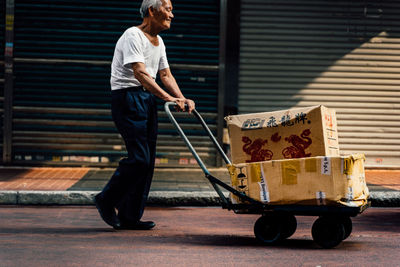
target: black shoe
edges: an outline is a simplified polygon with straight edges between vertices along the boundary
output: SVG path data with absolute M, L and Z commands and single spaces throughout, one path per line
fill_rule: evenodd
M 114 227 L 114 229 L 121 230 L 149 230 L 155 227 L 156 224 L 154 222 L 150 221 L 145 221 L 147 222 L 140 221 L 133 223 L 121 221 L 121 223 L 119 227 Z
M 109 225 L 115 228 L 121 226 L 120 221 L 116 214 L 114 207 L 113 207 L 108 204 L 101 198 L 100 194 L 99 194 L 95 196 L 94 201 L 102 219 Z

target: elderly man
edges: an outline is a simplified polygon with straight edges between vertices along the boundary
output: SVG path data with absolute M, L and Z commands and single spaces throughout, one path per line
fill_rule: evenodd
M 108 224 L 116 229 L 135 229 L 148 230 L 155 226 L 154 222 L 144 222 L 140 220 L 147 200 L 154 169 L 155 154 L 157 133 L 157 112 L 156 97 L 166 101 L 176 102 L 178 111 L 185 111 L 185 104 L 189 113 L 195 108 L 194 102 L 184 97 L 171 72 L 168 64 L 165 47 L 162 38 L 158 35 L 161 31 L 169 29 L 174 16 L 172 12 L 173 7 L 170 0 L 143 0 L 140 10 L 143 20 L 142 24 L 127 29 L 119 39 L 116 45 L 111 70 L 112 117 L 119 132 L 125 141 L 128 157 L 121 160 L 118 167 L 105 187 L 95 198 L 96 206 L 103 220 Z M 157 72 L 166 90 L 162 89 L 155 81 Z

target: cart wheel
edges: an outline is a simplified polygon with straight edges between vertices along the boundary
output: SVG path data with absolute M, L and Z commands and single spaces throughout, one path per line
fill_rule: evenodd
M 352 221 L 350 217 L 342 217 L 340 220 L 341 224 L 342 223 L 344 227 L 344 236 L 343 240 L 347 239 L 350 235 L 352 231 Z
M 342 242 L 343 238 L 345 235 L 345 231 L 343 223 L 339 220 L 333 218 L 321 217 L 314 222 L 312 229 L 312 236 L 315 242 L 320 246 L 324 248 L 332 248 L 338 245 Z
M 296 217 L 292 214 L 282 214 L 280 217 L 281 230 L 280 239 L 281 240 L 287 239 L 295 233 L 297 226 L 297 222 Z
M 275 242 L 280 238 L 281 230 L 280 219 L 279 221 L 278 216 L 268 215 L 264 215 L 257 220 L 254 226 L 254 233 L 257 239 L 263 243 L 266 244 L 271 244 Z

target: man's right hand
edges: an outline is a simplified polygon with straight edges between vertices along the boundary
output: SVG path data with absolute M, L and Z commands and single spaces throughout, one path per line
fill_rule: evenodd
M 172 98 L 174 99 L 170 102 L 172 102 L 176 103 L 175 109 L 177 110 L 175 111 L 185 111 L 185 103 L 186 99 L 184 98 Z

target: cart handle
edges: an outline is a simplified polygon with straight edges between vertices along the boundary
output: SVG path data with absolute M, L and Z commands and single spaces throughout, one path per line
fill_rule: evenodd
M 249 197 L 242 192 L 240 192 L 211 175 L 207 168 L 193 147 L 183 131 L 175 119 L 170 110 L 170 106 L 176 106 L 177 104 L 173 102 L 167 102 L 164 104 L 164 108 L 168 116 L 172 123 L 175 127 L 189 149 L 199 165 L 203 171 L 206 177 L 211 183 L 223 202 L 223 207 L 230 209 L 229 208 L 233 205 L 224 195 L 217 185 L 221 186 L 235 195 L 238 196 L 245 201 L 247 201 L 255 205 L 263 207 L 262 203 Z M 226 164 L 231 164 L 229 159 L 224 152 L 207 125 L 199 113 L 194 108 L 193 112 L 194 116 L 199 120 L 202 126 L 207 133 L 210 138 L 223 158 Z M 187 108 L 187 105 L 184 106 Z
M 206 175 L 210 174 L 207 168 L 193 147 L 183 131 L 175 119 L 171 112 L 170 107 L 171 106 L 176 106 L 177 104 L 173 102 L 166 102 L 164 106 L 164 108 L 169 118 L 175 127 L 187 146 L 196 160 L 199 165 Z M 210 138 L 223 158 L 226 164 L 231 164 L 230 160 L 229 159 L 226 155 L 214 136 L 205 122 L 201 116 L 197 111 L 195 108 L 193 111 L 192 111 L 194 115 L 199 121 L 204 129 L 207 133 Z M 184 106 L 187 107 L 187 105 Z

